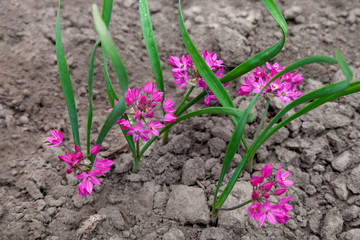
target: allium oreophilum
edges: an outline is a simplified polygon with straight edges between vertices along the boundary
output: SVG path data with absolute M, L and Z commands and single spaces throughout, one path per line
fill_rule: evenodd
M 172 108 L 175 103 L 169 96 L 164 100 L 161 108 L 161 103 L 164 93 L 159 91 L 158 88 L 155 92 L 155 84 L 148 81 L 142 90 L 141 88 L 128 89 L 125 95 L 125 100 L 128 106 L 127 117 L 129 119 L 122 118 L 117 122 L 123 130 L 129 130 L 126 134 L 128 136 L 132 136 L 134 144 L 138 142 L 140 137 L 145 142 L 152 138 L 152 135 L 159 136 L 159 130 L 165 126 L 161 123 L 171 123 L 175 121 L 177 117 L 172 113 L 176 110 Z M 166 115 L 163 116 L 162 108 Z M 111 112 L 112 108 L 107 111 Z M 115 105 L 117 102 L 115 99 Z
M 89 161 L 86 159 L 91 155 L 96 155 L 101 149 L 99 145 L 96 145 L 91 148 L 89 156 L 84 156 L 79 146 L 75 145 L 73 152 L 67 145 L 63 143 L 63 136 L 62 131 L 50 130 L 52 137 L 48 137 L 45 139 L 53 145 L 48 145 L 45 147 L 56 147 L 62 145 L 69 151 L 64 153 L 66 154 L 62 156 L 58 156 L 59 159 L 69 165 L 69 168 L 66 169 L 66 173 L 69 174 L 74 173 L 78 179 L 83 181 L 78 185 L 77 190 L 77 194 L 84 198 L 85 194 L 90 196 L 93 189 L 93 185 L 101 185 L 100 181 L 95 177 L 99 175 L 105 176 L 104 172 L 109 171 L 114 162 L 108 159 L 99 160 L 99 158 L 95 158 L 93 165 L 89 165 Z M 89 167 L 92 169 L 89 171 Z
M 294 208 L 288 203 L 293 197 L 292 196 L 288 196 L 281 198 L 277 203 L 271 198 L 275 196 L 280 196 L 286 192 L 286 187 L 293 185 L 293 181 L 287 179 L 289 175 L 289 171 L 281 172 L 282 167 L 281 164 L 275 176 L 276 181 L 279 186 L 280 187 L 274 190 L 273 191 L 274 181 L 265 180 L 270 178 L 272 173 L 272 164 L 269 164 L 261 169 L 261 176 L 254 176 L 251 180 L 251 184 L 253 187 L 252 199 L 252 203 L 248 209 L 249 213 L 249 217 L 257 220 L 262 227 L 266 219 L 272 224 L 281 223 L 286 223 L 290 218 L 288 212 Z
M 217 98 L 214 94 L 208 87 L 204 80 L 199 73 L 191 58 L 189 54 L 185 55 L 180 58 L 175 56 L 170 56 L 169 61 L 173 68 L 172 70 L 173 72 L 172 74 L 175 79 L 174 82 L 179 85 L 178 90 L 187 85 L 201 87 L 205 91 L 207 91 L 207 95 L 204 100 L 205 105 L 208 106 L 212 100 L 217 100 Z M 215 74 L 219 79 L 224 76 L 223 72 L 225 65 L 222 64 L 224 60 L 217 60 L 218 55 L 214 52 L 210 53 L 206 50 L 202 51 L 202 56 L 207 64 L 211 70 L 215 71 Z M 224 86 L 228 86 L 228 83 L 225 83 Z

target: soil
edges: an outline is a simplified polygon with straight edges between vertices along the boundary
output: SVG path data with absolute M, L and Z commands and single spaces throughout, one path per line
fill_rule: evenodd
M 66 140 L 71 146 L 71 130 L 57 70 L 55 50 L 55 29 L 57 0 L 14 0 L 0 2 L 0 136 L 1 161 L 0 176 L 0 239 L 7 239 L 184 239 L 218 240 L 227 239 L 360 239 L 360 98 L 359 94 L 348 96 L 327 104 L 289 124 L 270 139 L 259 151 L 255 158 L 254 173 L 243 173 L 224 206 L 232 206 L 248 199 L 251 193 L 249 178 L 259 173 L 260 167 L 273 162 L 276 170 L 280 164 L 291 172 L 290 178 L 296 183 L 287 193 L 294 196 L 292 217 L 286 224 L 274 226 L 266 223 L 261 229 L 256 221 L 248 219 L 246 207 L 230 212 L 221 212 L 216 218 L 209 213 L 225 150 L 233 130 L 232 122 L 224 116 L 204 116 L 191 119 L 174 127 L 170 133 L 168 144 L 154 143 L 142 159 L 138 173 L 131 173 L 132 159 L 118 128 L 113 128 L 106 138 L 100 155 L 115 160 L 115 165 L 101 181 L 102 185 L 95 188 L 92 196 L 83 200 L 76 194 L 77 178 L 65 173 L 65 166 L 56 156 L 64 154 L 62 149 L 45 149 L 43 145 L 50 128 L 62 129 Z M 218 52 L 229 70 L 279 40 L 281 32 L 261 1 L 228 0 L 220 1 L 182 1 L 186 25 L 197 48 Z M 311 1 L 295 1 L 277 0 L 278 5 L 288 22 L 289 34 L 284 49 L 274 60 L 285 66 L 305 56 L 317 54 L 334 56 L 335 49 L 339 49 L 354 71 L 356 81 L 360 79 L 360 2 L 356 0 L 342 1 L 327 0 Z M 97 38 L 91 15 L 91 0 L 63 1 L 61 16 L 62 38 L 76 97 L 82 142 L 85 146 L 88 96 L 87 91 L 87 70 L 91 49 Z M 114 1 L 110 30 L 128 70 L 131 87 L 138 87 L 153 79 L 151 68 L 142 38 L 137 1 Z M 166 90 L 179 102 L 186 90 L 178 91 L 172 79 L 168 57 L 186 54 L 178 28 L 177 1 L 150 0 L 149 4 L 164 75 Z M 300 90 L 305 92 L 344 79 L 337 66 L 315 64 L 299 69 L 305 79 Z M 108 103 L 104 87 L 101 52 L 97 49 L 94 85 L 94 116 L 92 139 L 95 139 L 107 114 Z M 237 79 L 227 86 L 238 108 L 244 108 L 250 99 L 235 95 L 243 79 Z M 250 138 L 255 132 L 265 103 L 262 99 L 255 107 L 256 120 L 246 128 L 246 136 Z M 271 104 L 269 116 L 273 115 L 284 105 L 275 99 Z M 243 153 L 241 148 L 229 171 L 232 172 Z M 115 76 L 111 71 L 111 78 L 115 86 L 119 89 Z M 205 106 L 200 102 L 193 109 L 199 109 Z M 96 4 L 101 8 L 101 0 L 95 0 Z

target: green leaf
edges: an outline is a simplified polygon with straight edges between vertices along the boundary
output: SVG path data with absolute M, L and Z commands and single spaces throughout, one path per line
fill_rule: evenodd
M 102 46 L 104 47 L 106 54 L 109 58 L 113 67 L 114 70 L 118 78 L 122 91 L 122 95 L 124 96 L 128 88 L 128 77 L 127 72 L 119 53 L 118 52 L 114 43 L 109 34 L 105 24 L 100 17 L 98 10 L 96 5 L 94 4 L 92 8 L 93 16 L 95 24 L 96 29 L 100 37 Z
M 102 15 L 102 19 L 104 22 L 107 28 L 108 30 L 111 18 L 113 4 L 113 0 L 103 0 Z
M 72 85 L 69 73 L 68 68 L 64 54 L 61 37 L 60 28 L 60 14 L 61 0 L 59 0 L 56 25 L 56 51 L 57 61 L 60 79 L 68 111 L 72 129 L 73 138 L 75 145 L 81 146 L 80 143 L 79 131 L 77 113 Z
M 157 86 L 160 92 L 164 92 L 164 87 L 162 71 L 161 67 L 160 60 L 156 44 L 149 12 L 147 0 L 140 0 L 139 3 L 139 8 L 140 18 L 142 30 L 143 35 L 147 51 L 150 61 Z
M 267 49 L 259 53 L 238 66 L 227 74 L 221 79 L 221 82 L 224 83 L 228 82 L 243 75 L 243 74 L 247 73 L 258 66 L 262 65 L 266 62 L 270 60 L 274 57 L 280 52 L 283 47 L 288 33 L 288 29 L 287 24 L 285 20 L 280 11 L 273 0 L 263 0 L 264 3 L 268 10 L 271 14 L 280 27 L 283 34 L 283 38 L 278 42 Z
M 179 5 L 178 10 L 180 30 L 182 35 L 183 41 L 187 50 L 190 55 L 192 60 L 195 65 L 201 76 L 205 81 L 207 85 L 215 95 L 218 99 L 222 106 L 227 107 L 234 107 L 233 103 L 228 93 L 222 84 L 213 72 L 209 67 L 193 43 L 189 35 L 185 26 L 181 10 L 181 0 L 179 0 Z
M 202 109 L 191 112 L 183 115 L 177 118 L 175 122 L 168 124 L 166 124 L 164 128 L 162 128 L 159 132 L 159 136 L 169 129 L 173 126 L 180 122 L 189 118 L 205 114 L 222 114 L 234 116 L 240 118 L 243 116 L 243 111 L 235 108 L 223 107 L 211 107 L 203 109 Z M 146 150 L 158 137 L 154 136 L 145 144 L 141 150 L 140 154 L 140 158 L 142 155 Z M 254 116 L 250 114 L 247 118 L 252 119 Z
M 93 81 L 94 63 L 94 58 L 96 50 L 100 43 L 100 40 L 98 40 L 94 45 L 91 53 L 90 58 L 88 73 L 88 85 L 89 103 L 88 112 L 87 131 L 87 155 L 91 154 L 90 153 L 91 130 L 93 113 L 92 96 Z

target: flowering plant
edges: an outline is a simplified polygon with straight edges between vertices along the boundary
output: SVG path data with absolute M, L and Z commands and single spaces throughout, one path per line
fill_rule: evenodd
M 282 30 L 283 38 L 278 42 L 244 62 L 226 74 L 223 73 L 225 66 L 223 60 L 219 60 L 216 53 L 205 50 L 201 52 L 195 47 L 185 26 L 181 9 L 181 0 L 179 0 L 178 16 L 181 34 L 188 53 L 181 57 L 171 56 L 168 60 L 171 65 L 175 84 L 180 88 L 190 85 L 189 89 L 180 103 L 174 108 L 175 103 L 165 92 L 161 65 L 153 32 L 147 0 L 139 0 L 139 8 L 142 31 L 156 83 L 146 82 L 143 88 L 128 88 L 128 75 L 122 60 L 108 32 L 113 0 L 104 0 L 101 18 L 96 5 L 93 5 L 93 15 L 96 29 L 100 38 L 95 44 L 90 58 L 88 83 L 89 103 L 87 134 L 87 155 L 85 159 L 80 152 L 79 130 L 74 96 L 61 41 L 59 20 L 61 0 L 59 0 L 56 34 L 56 45 L 59 73 L 70 118 L 75 146 L 75 153 L 70 151 L 60 158 L 71 166 L 71 170 L 79 171 L 78 167 L 86 166 L 76 178 L 82 180 L 77 192 L 82 196 L 91 194 L 92 184 L 100 184 L 95 175 L 101 175 L 111 167 L 112 161 L 105 159 L 100 161 L 95 155 L 111 127 L 118 123 L 134 156 L 133 171 L 137 171 L 139 162 L 144 152 L 163 133 L 165 143 L 168 131 L 174 125 L 189 118 L 204 114 L 227 114 L 234 122 L 234 131 L 226 151 L 218 183 L 214 194 L 213 213 L 217 214 L 226 200 L 245 166 L 251 171 L 254 155 L 264 142 L 283 126 L 302 115 L 331 100 L 360 91 L 360 81 L 352 82 L 352 72 L 339 51 L 335 52 L 336 58 L 324 56 L 314 56 L 303 58 L 283 68 L 278 62 L 272 65 L 268 62 L 279 53 L 284 45 L 288 31 L 286 22 L 273 0 L 263 0 L 265 5 Z M 260 176 L 253 177 L 251 183 L 254 188 L 251 199 L 246 204 L 252 203 L 248 209 L 250 218 L 256 218 L 262 226 L 266 219 L 272 224 L 286 222 L 290 217 L 287 213 L 293 208 L 288 203 L 292 197 L 283 197 L 275 205 L 271 205 L 270 192 L 275 183 L 272 181 L 262 182 L 272 174 L 272 164 L 263 167 Z M 101 44 L 104 59 L 105 86 L 111 107 L 107 118 L 96 141 L 96 149 L 90 148 L 90 132 L 92 120 L 92 87 L 95 49 Z M 311 63 L 339 64 L 345 76 L 346 80 L 305 93 L 300 92 L 299 85 L 303 80 L 302 75 L 295 72 L 298 68 Z M 225 88 L 227 83 L 249 72 L 251 75 L 244 77 L 244 81 L 237 94 L 252 96 L 251 102 L 244 110 L 236 109 L 230 96 Z M 244 135 L 244 130 L 247 122 L 252 121 L 254 117 L 251 111 L 256 102 L 262 96 L 266 97 L 267 102 L 255 135 L 250 146 Z M 222 193 L 218 196 L 220 187 L 237 151 L 242 141 L 245 152 Z M 263 129 L 270 101 L 273 96 L 288 104 L 277 113 Z M 280 196 L 286 191 L 286 187 L 292 185 L 292 181 L 287 179 L 289 172 L 281 173 L 281 166 L 276 174 L 275 178 L 280 187 L 274 191 L 274 196 Z M 107 65 L 108 57 L 118 78 L 122 93 L 119 99 L 110 80 Z M 192 106 L 203 98 L 206 106 L 213 100 L 218 100 L 222 107 L 211 107 L 184 113 Z M 52 130 L 53 138 L 47 138 L 54 146 L 59 146 L 63 137 L 61 132 Z M 187 100 L 195 87 L 200 87 L 203 91 L 191 100 Z M 283 117 L 296 107 L 297 111 L 292 115 Z M 271 73 L 266 73 L 263 63 Z M 140 140 L 145 144 L 140 147 Z

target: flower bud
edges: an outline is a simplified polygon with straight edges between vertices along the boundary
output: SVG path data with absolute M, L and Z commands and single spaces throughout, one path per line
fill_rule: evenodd
M 145 85 L 143 90 L 148 94 L 152 94 L 154 91 L 155 84 L 152 84 L 149 80 Z
M 72 169 L 71 168 L 67 168 L 66 171 L 67 174 L 71 174 L 72 173 Z
M 90 151 L 90 152 L 92 155 L 96 155 L 100 150 L 100 148 L 101 150 L 100 145 L 96 145 L 92 147 Z
M 275 195 L 278 196 L 279 196 L 286 192 L 286 189 L 284 188 L 280 188 L 282 189 L 276 189 L 275 191 Z
M 75 150 L 76 152 L 80 152 L 81 150 L 81 148 L 77 145 L 75 145 Z

